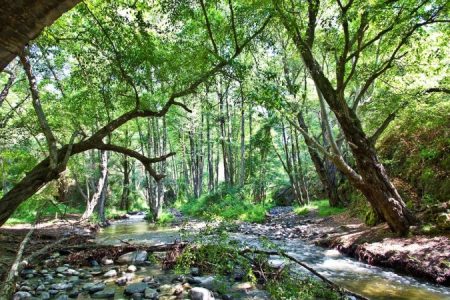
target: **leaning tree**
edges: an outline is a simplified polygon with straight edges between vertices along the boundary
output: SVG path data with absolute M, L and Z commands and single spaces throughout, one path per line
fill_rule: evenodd
M 376 80 L 396 65 L 397 61 L 407 54 L 407 45 L 413 39 L 415 34 L 426 26 L 435 23 L 445 21 L 440 18 L 448 8 L 445 1 L 374 1 L 370 2 L 349 0 L 346 4 L 342 0 L 330 1 L 309 0 L 304 2 L 292 2 L 280 0 L 273 0 L 272 3 L 282 25 L 286 29 L 320 95 L 332 110 L 349 145 L 356 164 L 356 170 L 348 165 L 344 160 L 335 142 L 330 138 L 331 151 L 310 139 L 316 148 L 321 150 L 368 200 L 379 218 L 386 221 L 393 231 L 402 235 L 407 234 L 410 225 L 414 222 L 414 218 L 389 178 L 377 155 L 374 144 L 377 137 L 389 121 L 383 122 L 379 129 L 370 136 L 364 132 L 357 110 L 359 103 L 364 99 Z M 335 59 L 333 63 L 335 73 L 330 75 L 324 71 L 317 57 L 318 51 L 329 51 Z M 328 44 L 315 45 L 318 36 Z M 381 49 L 382 54 L 374 55 L 374 49 Z

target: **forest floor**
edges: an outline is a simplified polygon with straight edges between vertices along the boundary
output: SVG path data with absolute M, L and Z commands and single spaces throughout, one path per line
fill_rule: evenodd
M 259 224 L 242 224 L 238 230 L 247 234 L 253 234 L 269 237 L 273 239 L 279 239 L 300 238 L 324 247 L 337 249 L 342 253 L 369 264 L 384 267 L 388 267 L 405 274 L 426 279 L 450 287 L 450 234 L 442 235 L 412 235 L 408 237 L 395 237 L 385 223 L 374 227 L 367 227 L 359 219 L 350 217 L 348 213 L 344 213 L 323 218 L 318 216 L 317 211 L 312 210 L 308 214 L 299 216 L 295 214 L 292 207 L 275 207 L 270 213 L 266 222 Z

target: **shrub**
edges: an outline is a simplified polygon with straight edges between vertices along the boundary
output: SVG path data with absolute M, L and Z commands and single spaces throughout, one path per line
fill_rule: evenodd
M 226 188 L 221 188 L 216 192 L 201 196 L 199 199 L 187 200 L 176 203 L 176 205 L 184 214 L 208 220 L 228 221 L 237 220 L 252 222 L 263 222 L 267 212 L 271 207 L 272 203 L 253 203 L 246 194 L 246 193 L 241 190 Z

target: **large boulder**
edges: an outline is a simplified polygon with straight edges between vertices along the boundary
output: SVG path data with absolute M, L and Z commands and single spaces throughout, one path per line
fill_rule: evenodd
M 275 191 L 273 194 L 272 198 L 277 206 L 292 206 L 294 203 L 296 198 L 292 187 L 290 186 L 283 186 Z
M 148 255 L 147 251 L 141 250 L 143 251 L 135 251 L 121 255 L 117 260 L 117 263 L 122 264 L 143 264 L 147 259 Z
M 436 221 L 436 225 L 441 229 L 450 229 L 450 213 L 441 213 L 437 216 Z

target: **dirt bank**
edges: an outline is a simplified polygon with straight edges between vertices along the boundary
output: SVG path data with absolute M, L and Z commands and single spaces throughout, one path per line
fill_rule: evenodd
M 96 226 L 85 224 L 80 224 L 76 218 L 69 218 L 64 220 L 50 220 L 39 223 L 36 227 L 32 237 L 25 248 L 24 254 L 24 258 L 48 245 L 50 245 L 65 237 L 64 245 L 70 246 L 88 242 L 94 235 L 98 228 Z M 0 279 L 3 279 L 5 274 L 9 269 L 16 256 L 20 244 L 31 228 L 30 224 L 19 224 L 17 225 L 6 225 L 0 228 Z

